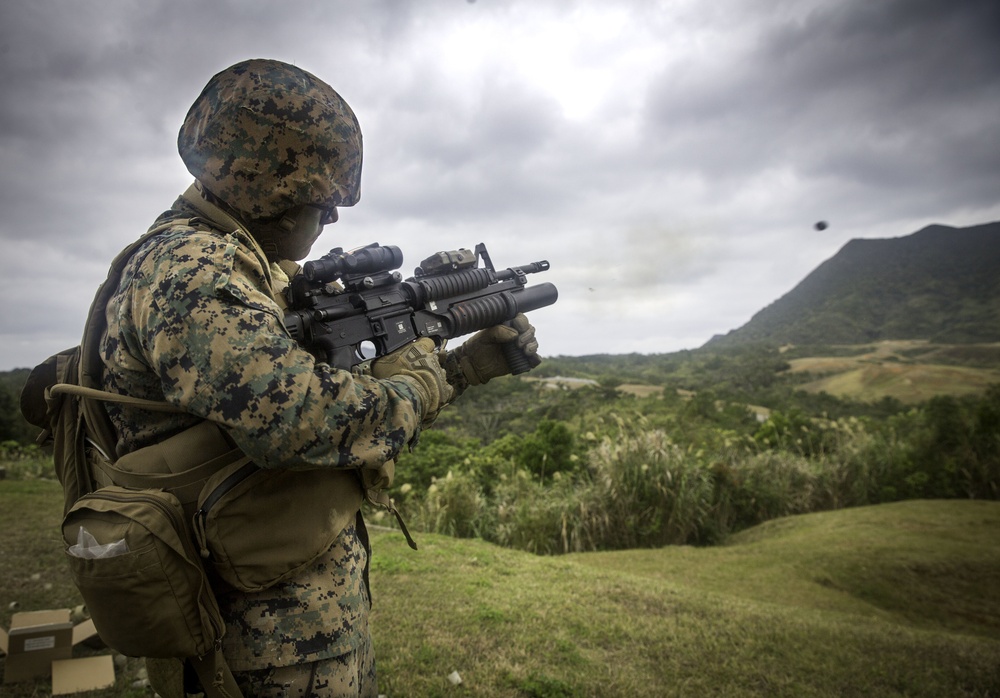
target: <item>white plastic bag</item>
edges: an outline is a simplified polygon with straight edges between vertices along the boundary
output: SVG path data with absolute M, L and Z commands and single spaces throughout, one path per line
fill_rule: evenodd
M 68 548 L 68 553 L 73 556 L 86 559 L 109 558 L 125 554 L 129 551 L 126 541 L 122 539 L 108 544 L 99 544 L 93 535 L 80 525 L 78 534 L 77 543 Z

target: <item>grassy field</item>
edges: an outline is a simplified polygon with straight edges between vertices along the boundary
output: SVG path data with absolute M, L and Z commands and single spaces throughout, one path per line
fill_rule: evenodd
M 801 389 L 811 392 L 825 392 L 841 398 L 874 401 L 889 397 L 908 404 L 917 403 L 942 393 L 958 396 L 981 393 L 989 384 L 1000 383 L 1000 348 L 995 345 L 932 345 L 925 341 L 882 341 L 849 356 L 818 356 L 791 360 L 789 372 L 795 374 L 815 374 L 817 378 L 802 385 Z
M 410 551 L 399 533 L 374 531 L 373 618 L 381 692 L 391 698 L 410 696 L 498 696 L 547 698 L 586 696 L 1000 696 L 1000 502 L 918 501 L 775 520 L 740 534 L 723 547 L 649 550 L 539 557 L 471 540 L 418 534 L 419 552 Z M 79 600 L 65 578 L 56 532 L 62 502 L 57 484 L 43 481 L 0 481 L 2 623 L 9 623 L 12 601 L 25 610 L 77 605 Z M 130 687 L 140 664 L 133 660 L 120 673 L 117 687 L 96 696 L 141 696 L 146 689 Z M 48 682 L 2 686 L 12 698 L 49 695 Z M 456 687 L 447 679 L 454 671 L 463 679 Z

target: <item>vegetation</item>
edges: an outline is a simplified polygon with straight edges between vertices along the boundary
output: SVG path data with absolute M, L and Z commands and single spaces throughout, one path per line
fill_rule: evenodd
M 868 388 L 877 400 L 863 402 L 805 390 L 801 373 L 790 370 L 783 351 L 755 347 L 651 356 L 557 358 L 546 362 L 532 381 L 504 379 L 467 394 L 426 433 L 417 449 L 401 456 L 393 494 L 411 529 L 481 538 L 499 544 L 545 554 L 683 544 L 707 545 L 726 540 L 728 535 L 776 517 L 919 498 L 998 499 L 1000 492 L 1000 387 L 981 381 L 970 394 L 947 395 L 938 384 L 933 399 L 908 404 Z M 899 355 L 883 348 L 839 352 L 878 367 L 893 366 Z M 640 399 L 615 389 L 625 381 L 645 380 L 665 390 Z M 972 351 L 970 364 L 989 378 L 996 367 L 991 353 Z M 592 385 L 570 389 L 558 377 L 590 378 Z M 941 353 L 948 348 L 925 345 L 924 353 Z
M 535 430 L 522 436 L 513 433 L 484 446 L 469 440 L 462 456 L 446 432 L 429 432 L 417 450 L 400 458 L 398 504 L 413 529 L 473 537 L 544 554 L 684 544 L 710 544 L 724 540 L 728 534 L 780 516 L 918 498 L 998 499 L 1000 485 L 1000 386 L 974 398 L 936 397 L 918 409 L 904 410 L 880 421 L 864 418 L 815 419 L 796 407 L 773 411 L 763 424 L 747 418 L 747 411 L 694 400 L 661 414 L 663 400 L 618 400 L 611 409 L 594 407 L 572 422 L 557 422 L 541 417 Z
M 422 547 L 414 556 L 392 532 L 378 531 L 372 573 L 384 692 L 390 695 L 441 695 L 454 691 L 444 677 L 457 669 L 472 693 L 485 696 L 694 695 L 998 695 L 1000 541 L 1000 345 L 998 339 L 997 223 L 961 231 L 932 227 L 900 241 L 856 241 L 745 328 L 700 349 L 669 354 L 549 358 L 529 376 L 500 379 L 463 395 L 399 462 L 391 494 Z M 62 500 L 51 461 L 16 408 L 27 370 L 0 373 L 0 506 L 7 622 L 15 602 L 28 609 L 74 606 L 80 601 L 63 571 L 58 528 Z M 13 689 L 15 696 L 46 695 L 42 683 Z M 145 695 L 147 689 L 126 684 L 105 695 Z M 370 521 L 392 526 L 392 518 L 372 511 Z
M 19 411 L 19 394 L 29 373 L 28 369 L 18 369 L 12 371 L 0 372 L 0 442 L 7 441 L 14 441 L 24 444 L 32 443 L 38 431 L 24 420 Z
M 653 547 L 671 544 L 712 545 L 733 533 L 776 517 L 919 498 L 998 499 L 1000 483 L 1000 387 L 990 387 L 998 356 L 988 345 L 944 346 L 909 342 L 835 348 L 828 357 L 799 348 L 738 347 L 654 356 L 629 355 L 548 359 L 529 379 L 500 379 L 462 396 L 421 438 L 418 448 L 400 457 L 391 494 L 412 531 L 471 537 L 540 554 Z M 950 356 L 966 369 L 980 371 L 982 380 L 949 396 L 946 385 L 913 383 L 910 394 L 894 397 L 878 392 L 884 382 L 859 383 L 858 401 L 811 390 L 818 374 L 836 377 L 864 364 L 875 374 L 905 363 L 919 367 L 922 357 Z M 51 464 L 37 446 L 10 437 L 32 430 L 8 414 L 6 439 L 0 446 L 8 477 L 52 477 Z M 929 384 L 934 398 L 913 402 Z M 376 522 L 394 525 L 387 515 Z
M 410 552 L 398 533 L 375 528 L 372 577 L 382 693 L 436 697 L 459 689 L 482 696 L 697 695 L 997 695 L 1000 683 L 994 659 L 1000 647 L 996 586 L 1000 579 L 998 488 L 1000 477 L 1000 388 L 985 380 L 999 363 L 991 345 L 962 347 L 911 343 L 818 349 L 737 347 L 654 356 L 551 358 L 528 378 L 501 379 L 463 395 L 400 461 L 392 493 L 421 548 Z M 6 480 L 0 482 L 0 524 L 5 529 L 2 619 L 7 624 L 15 601 L 24 609 L 77 606 L 80 601 L 64 571 L 58 527 L 62 499 L 49 457 L 33 443 L 35 430 L 7 413 L 0 452 Z M 932 357 L 984 373 L 968 394 L 950 394 L 938 384 L 934 398 L 886 397 L 872 381 L 850 397 L 808 390 L 817 377 L 851 369 L 830 362 L 848 360 L 879 368 L 919 364 Z M 128 659 L 110 696 L 144 696 L 140 662 Z M 45 681 L 9 687 L 13 697 L 48 694 Z M 0 399 L 15 405 L 19 383 L 6 375 Z M 454 689 L 446 677 L 459 671 L 464 688 Z
M 1000 576 L 1000 503 L 969 501 L 915 501 L 779 519 L 737 534 L 724 546 L 536 556 L 479 541 L 428 534 L 419 535 L 420 551 L 411 551 L 397 532 L 373 531 L 373 632 L 378 659 L 380 692 L 390 697 L 464 694 L 487 697 L 532 698 L 711 695 L 716 696 L 982 696 L 1000 694 L 996 657 L 1000 651 L 1000 601 L 995 592 Z M 0 524 L 5 532 L 0 624 L 8 625 L 14 600 L 24 609 L 74 607 L 81 602 L 65 573 L 58 533 L 62 491 L 52 480 L 0 481 Z M 89 694 L 96 697 L 138 698 L 150 692 L 138 684 L 142 662 L 130 659 L 118 668 L 116 688 Z M 4 685 L 4 694 L 16 698 L 50 696 L 49 681 Z M 448 682 L 453 671 L 462 678 L 460 688 Z

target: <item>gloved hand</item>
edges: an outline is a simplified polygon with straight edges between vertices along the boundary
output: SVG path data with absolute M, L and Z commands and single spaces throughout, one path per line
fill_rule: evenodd
M 431 423 L 443 407 L 454 399 L 455 391 L 447 381 L 446 374 L 434 352 L 435 344 L 431 338 L 423 338 L 374 361 L 371 367 L 371 373 L 375 378 L 382 379 L 404 376 L 411 379 L 411 383 L 420 397 L 423 408 L 422 425 L 426 426 Z
M 500 325 L 480 331 L 455 350 L 446 353 L 441 359 L 447 373 L 448 380 L 455 388 L 457 394 L 461 394 L 467 386 L 484 384 L 493 378 L 510 374 L 512 371 L 504 355 L 503 345 L 511 343 L 523 356 L 531 368 L 540 364 L 541 359 L 538 355 L 538 345 L 535 335 L 535 330 L 524 314 L 518 314 L 509 325 Z

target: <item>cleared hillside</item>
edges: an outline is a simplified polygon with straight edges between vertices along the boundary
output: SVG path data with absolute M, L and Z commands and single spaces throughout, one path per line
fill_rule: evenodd
M 593 567 L 627 569 L 633 574 L 672 580 L 687 587 L 780 606 L 843 613 L 875 621 L 894 622 L 932 630 L 950 630 L 1000 639 L 1000 562 L 1000 503 L 980 501 L 930 501 L 922 500 L 824 512 L 774 520 L 732 536 L 727 545 L 710 548 L 666 548 L 656 551 L 622 551 L 568 556 Z
M 861 346 L 848 355 L 816 356 L 790 359 L 787 374 L 794 376 L 813 376 L 812 380 L 799 384 L 799 389 L 814 393 L 824 392 L 841 398 L 874 402 L 887 397 L 908 404 L 914 404 L 944 394 L 956 396 L 980 394 L 991 384 L 1000 384 L 1000 344 L 971 345 L 936 345 L 921 341 L 884 341 L 868 346 Z

